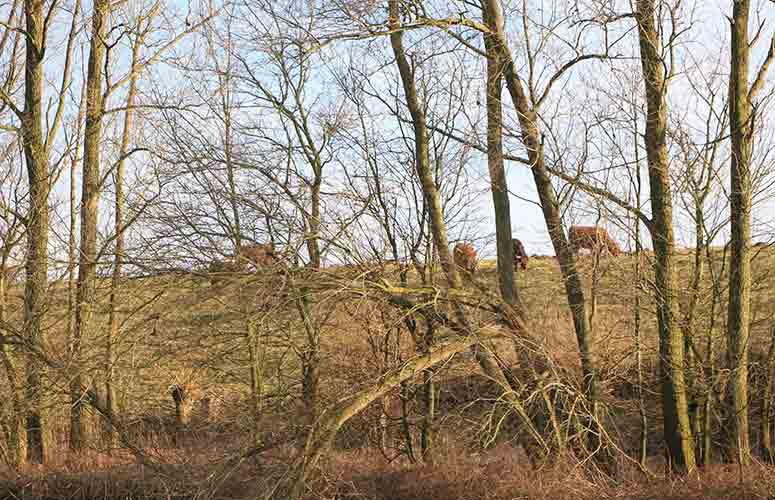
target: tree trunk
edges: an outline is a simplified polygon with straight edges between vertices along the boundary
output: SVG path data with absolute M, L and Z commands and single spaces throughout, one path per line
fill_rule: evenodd
M 103 95 L 102 86 L 103 63 L 105 51 L 105 40 L 110 4 L 108 0 L 97 0 L 94 5 L 86 86 L 86 121 L 84 135 L 84 156 L 82 177 L 81 227 L 78 281 L 77 285 L 76 318 L 72 341 L 72 361 L 75 371 L 71 383 L 71 403 L 70 448 L 76 452 L 85 446 L 85 429 L 82 417 L 82 410 L 84 405 L 82 389 L 81 343 L 90 325 L 95 294 L 97 247 L 97 232 L 100 172 L 100 152 L 102 136 Z
M 638 0 L 636 17 L 638 23 L 642 68 L 646 89 L 647 115 L 645 136 L 649 173 L 652 214 L 652 222 L 650 228 L 656 261 L 655 277 L 657 312 L 659 335 L 664 434 L 672 468 L 679 471 L 690 472 L 695 468 L 695 461 L 691 429 L 688 414 L 684 375 L 684 345 L 682 333 L 677 325 L 676 274 L 674 259 L 674 242 L 671 192 L 666 139 L 667 124 L 666 81 L 660 51 L 660 40 L 655 21 L 655 0 Z
M 77 223 L 77 182 L 78 160 L 80 156 L 81 148 L 81 139 L 82 125 L 84 120 L 86 91 L 86 86 L 83 84 L 79 104 L 78 121 L 76 127 L 76 137 L 74 150 L 70 160 L 69 207 L 68 263 L 67 272 L 68 296 L 67 338 L 72 340 L 75 320 L 76 288 L 75 274 L 77 245 L 76 239 Z
M 262 360 L 259 354 L 260 350 L 257 345 L 261 341 L 258 336 L 254 322 L 248 320 L 247 325 L 247 338 L 250 368 L 251 409 L 253 422 L 252 431 L 252 439 L 253 445 L 257 447 L 261 445 L 261 429 L 260 425 L 262 409 L 263 383 L 261 367 Z
M 24 330 L 27 342 L 34 347 L 41 347 L 44 342 L 43 320 L 48 304 L 48 247 L 49 213 L 48 201 L 50 186 L 47 157 L 43 135 L 43 125 L 44 115 L 42 107 L 43 63 L 43 50 L 45 34 L 43 1 L 24 0 L 26 30 L 25 87 L 24 109 L 21 130 L 28 176 L 30 208 L 27 217 L 27 233 L 28 245 L 24 305 Z M 45 458 L 44 425 L 42 410 L 42 386 L 43 366 L 35 353 L 28 352 L 26 366 L 26 385 L 25 390 L 27 446 L 27 458 L 30 463 L 43 463 Z
M 434 377 L 435 373 L 433 369 L 428 369 L 423 372 L 423 379 L 422 396 L 424 415 L 421 431 L 421 449 L 423 461 L 427 463 L 433 463 L 433 456 L 432 451 L 434 439 L 434 430 L 436 406 L 435 382 Z M 426 331 L 424 337 L 422 354 L 428 354 L 433 347 L 435 326 L 430 319 L 426 326 Z
M 6 374 L 7 385 L 11 408 L 7 431 L 7 441 L 6 445 L 7 451 L 6 461 L 11 468 L 16 469 L 23 465 L 26 459 L 26 449 L 24 423 L 23 419 L 24 409 L 20 383 L 16 363 L 15 354 L 12 350 L 10 345 L 0 342 L 0 361 Z M 9 249 L 5 248 L 0 265 L 0 326 L 6 322 L 7 287 L 8 267 L 8 253 Z
M 311 269 L 320 269 L 321 265 L 321 258 L 319 242 L 321 217 L 320 216 L 320 192 L 322 181 L 321 173 L 318 167 L 313 167 L 316 169 L 315 176 L 315 180 L 311 188 L 311 214 L 308 222 L 309 228 L 309 232 L 307 244 L 310 258 Z
M 524 145 L 527 151 L 546 226 L 561 268 L 567 299 L 572 315 L 579 348 L 584 380 L 584 391 L 593 410 L 589 423 L 592 427 L 589 436 L 592 442 L 588 443 L 589 449 L 596 450 L 599 444 L 597 440 L 601 433 L 596 431 L 598 407 L 597 369 L 592 342 L 592 334 L 586 311 L 583 288 L 576 265 L 575 256 L 565 234 L 562 224 L 560 207 L 546 167 L 542 140 L 536 111 L 531 107 L 513 63 L 513 59 L 507 44 L 504 28 L 504 18 L 498 0 L 482 0 L 485 21 L 493 33 L 492 42 L 499 55 L 503 65 L 507 88 L 518 115 Z M 609 457 L 600 455 L 604 462 L 610 462 Z
M 486 98 L 487 114 L 487 155 L 496 226 L 497 256 L 497 267 L 499 283 L 502 297 L 508 304 L 514 304 L 518 298 L 514 282 L 513 248 L 509 196 L 504 164 L 502 139 L 503 133 L 502 103 L 501 99 L 504 62 L 498 50 L 492 34 L 485 34 L 484 39 L 487 55 L 487 94 Z
M 771 464 L 775 463 L 775 449 L 772 438 L 773 414 L 772 402 L 773 394 L 773 386 L 775 383 L 775 329 L 773 329 L 767 356 L 764 387 L 764 392 L 762 396 L 761 425 L 761 456 L 767 463 Z
M 645 401 L 644 402 L 643 355 L 641 324 L 641 288 L 643 281 L 642 259 L 643 251 L 641 236 L 641 221 L 637 216 L 633 216 L 635 225 L 634 232 L 636 257 L 635 262 L 635 273 L 636 285 L 634 291 L 634 327 L 636 358 L 638 405 L 640 419 L 639 462 L 641 469 L 646 469 L 648 434 L 648 422 Z M 642 201 L 642 180 L 640 154 L 638 144 L 639 140 L 638 133 L 638 123 L 637 110 L 634 109 L 633 118 L 633 137 L 635 160 L 635 173 L 636 205 L 640 210 Z
M 114 418 L 116 410 L 116 393 L 114 385 L 115 369 L 115 351 L 114 346 L 119 334 L 119 322 L 118 303 L 121 284 L 122 268 L 125 256 L 124 219 L 125 198 L 124 193 L 125 160 L 128 153 L 130 136 L 133 127 L 134 107 L 137 89 L 139 53 L 143 38 L 142 34 L 133 44 L 131 73 L 125 111 L 122 136 L 119 154 L 119 159 L 114 176 L 115 202 L 114 206 L 115 214 L 114 230 L 115 234 L 114 264 L 112 273 L 109 303 L 109 329 L 106 341 L 105 370 L 105 409 L 108 415 L 103 427 L 107 449 L 111 450 L 115 440 L 111 422 Z
M 305 421 L 310 425 L 315 421 L 317 414 L 317 402 L 319 379 L 319 366 L 320 362 L 319 355 L 320 327 L 313 315 L 310 291 L 307 287 L 303 287 L 298 290 L 299 296 L 296 300 L 297 309 L 305 329 L 306 339 L 306 350 L 301 354 L 302 374 L 302 399 L 305 409 Z
M 753 111 L 748 82 L 750 51 L 748 32 L 750 0 L 734 1 L 731 28 L 729 103 L 729 116 L 731 143 L 730 194 L 730 250 L 729 297 L 727 331 L 727 359 L 730 370 L 726 408 L 728 439 L 726 444 L 728 457 L 739 457 L 742 466 L 750 461 L 748 410 L 748 360 L 751 284 L 750 246 L 751 242 L 751 211 L 752 191 L 750 165 L 752 155 Z
M 444 217 L 438 188 L 432 172 L 429 153 L 428 129 L 424 112 L 420 104 L 414 76 L 403 46 L 403 33 L 400 28 L 398 0 L 389 0 L 389 25 L 392 32 L 390 36 L 392 46 L 402 83 L 407 104 L 412 120 L 415 143 L 416 168 L 422 187 L 428 212 L 435 247 L 450 289 L 462 289 L 462 281 L 451 256 Z M 536 429 L 526 411 L 511 388 L 505 372 L 490 353 L 483 347 L 474 347 L 474 354 L 483 372 L 493 381 L 505 390 L 505 397 L 527 428 L 530 436 L 522 439 L 522 445 L 534 464 L 544 460 L 548 448 L 545 441 Z M 455 313 L 462 325 L 469 325 L 462 307 L 456 306 Z M 522 310 L 517 315 L 522 316 Z

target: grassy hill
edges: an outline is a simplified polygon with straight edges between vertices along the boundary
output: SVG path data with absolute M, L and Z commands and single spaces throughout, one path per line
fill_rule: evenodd
M 77 456 L 67 453 L 68 381 L 74 370 L 81 370 L 98 393 L 102 385 L 108 326 L 107 280 L 100 281 L 99 306 L 87 338 L 88 351 L 80 367 L 70 366 L 67 354 L 67 297 L 64 283 L 53 284 L 45 350 L 52 362 L 47 378 L 50 461 L 45 468 L 23 468 L 18 475 L 0 466 L 8 498 L 197 498 L 206 491 L 218 498 L 252 497 L 280 477 L 304 434 L 300 371 L 307 335 L 295 305 L 295 291 L 306 287 L 314 290 L 313 315 L 321 324 L 319 409 L 356 391 L 415 354 L 415 344 L 403 328 L 407 312 L 389 307 L 364 285 L 364 278 L 399 281 L 395 267 L 378 276 L 354 269 L 332 268 L 313 276 L 289 277 L 283 274 L 233 275 L 214 282 L 203 275 L 170 274 L 125 280 L 120 297 L 121 331 L 115 340 L 118 413 L 132 446 L 109 449 L 101 433 L 99 416 L 90 415 L 92 449 Z M 619 447 L 620 476 L 612 483 L 572 460 L 533 471 L 515 439 L 519 429 L 502 417 L 501 389 L 481 375 L 471 354 L 465 352 L 442 364 L 434 373 L 438 402 L 433 463 L 412 464 L 407 451 L 407 434 L 416 447 L 423 416 L 418 397 L 419 378 L 375 404 L 346 424 L 310 493 L 310 498 L 434 499 L 443 498 L 772 498 L 775 494 L 775 471 L 759 464 L 741 471 L 733 466 L 713 466 L 686 481 L 661 477 L 661 440 L 656 327 L 648 255 L 640 256 L 645 275 L 637 279 L 634 256 L 579 259 L 594 333 L 594 349 L 600 368 L 607 429 Z M 544 365 L 538 371 L 548 371 L 566 399 L 581 392 L 578 350 L 557 262 L 553 257 L 533 257 L 527 271 L 517 273 L 518 288 Z M 706 262 L 697 305 L 690 373 L 692 397 L 698 401 L 722 389 L 726 287 L 722 249 L 715 249 L 711 266 Z M 752 309 L 752 443 L 758 443 L 761 385 L 773 328 L 773 251 L 761 247 L 754 259 L 754 291 Z M 640 474 L 629 457 L 637 457 L 640 428 L 635 322 L 639 313 L 642 388 L 648 426 L 649 475 Z M 261 398 L 259 423 L 264 452 L 238 463 L 228 461 L 249 445 L 253 421 L 251 405 L 251 357 L 259 369 Z M 192 418 L 184 432 L 175 426 L 171 388 L 184 385 L 190 392 Z M 684 313 L 689 305 L 693 260 L 690 250 L 680 257 L 679 299 Z M 496 291 L 494 262 L 483 262 L 475 281 Z M 500 341 L 493 347 L 505 364 L 517 366 L 514 344 Z M 20 318 L 20 288 L 11 288 L 10 317 Z M 409 274 L 409 284 L 417 284 L 417 276 Z M 477 325 L 491 320 L 482 314 Z

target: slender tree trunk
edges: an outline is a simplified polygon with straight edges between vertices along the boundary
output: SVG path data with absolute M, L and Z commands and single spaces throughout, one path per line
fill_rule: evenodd
M 49 304 L 48 295 L 48 263 L 49 199 L 50 181 L 43 132 L 44 115 L 42 107 L 43 65 L 43 50 L 45 34 L 43 1 L 25 0 L 24 4 L 26 29 L 25 84 L 24 110 L 21 126 L 25 160 L 28 176 L 30 206 L 27 218 L 27 235 L 28 245 L 24 305 L 24 330 L 27 342 L 38 348 L 44 344 L 44 317 Z M 43 393 L 42 388 L 43 365 L 34 352 L 28 351 L 26 367 L 25 403 L 26 407 L 27 458 L 30 463 L 42 463 L 45 459 L 44 426 L 42 404 Z
M 711 463 L 713 439 L 713 421 L 714 401 L 718 399 L 714 389 L 716 373 L 716 357 L 713 342 L 713 335 L 717 319 L 716 312 L 722 300 L 721 280 L 723 276 L 723 267 L 721 273 L 717 278 L 713 273 L 714 256 L 711 247 L 706 244 L 705 253 L 707 267 L 712 276 L 712 294 L 708 317 L 711 319 L 707 332 L 705 355 L 706 362 L 703 367 L 703 376 L 706 381 L 705 399 L 703 409 L 703 421 L 702 425 L 703 431 L 701 464 L 706 465 Z M 727 258 L 724 256 L 723 262 Z
M 68 264 L 67 272 L 68 296 L 67 337 L 70 340 L 73 336 L 75 316 L 76 290 L 76 283 L 75 276 L 77 245 L 76 239 L 77 223 L 77 178 L 78 164 L 81 148 L 81 143 L 80 139 L 81 135 L 85 112 L 86 86 L 83 84 L 80 100 L 74 152 L 70 162 L 69 209 L 69 213 Z
M 696 330 L 696 312 L 701 293 L 701 286 L 705 274 L 704 245 L 703 204 L 704 196 L 697 200 L 694 214 L 695 224 L 695 245 L 689 303 L 684 314 L 683 328 L 684 342 L 684 349 L 686 356 L 687 387 L 689 404 L 689 414 L 692 426 L 695 443 L 695 453 L 697 462 L 702 464 L 702 442 L 703 436 L 702 411 L 697 401 L 695 378 L 698 372 L 696 355 L 694 357 Z
M 497 48 L 497 43 L 492 34 L 485 34 L 484 39 L 487 55 L 487 155 L 491 190 L 493 199 L 496 227 L 497 255 L 497 266 L 499 283 L 502 297 L 508 304 L 514 304 L 518 297 L 515 289 L 514 278 L 513 251 L 509 196 L 504 166 L 502 137 L 503 133 L 502 103 L 501 99 L 505 64 Z M 494 21 L 487 19 L 490 24 Z
M 649 173 L 652 215 L 651 233 L 656 259 L 655 277 L 657 312 L 659 335 L 664 434 L 672 468 L 679 471 L 690 472 L 695 468 L 695 460 L 691 429 L 688 413 L 684 368 L 684 345 L 682 333 L 677 325 L 676 274 L 674 259 L 674 241 L 672 211 L 672 201 L 666 139 L 667 123 L 667 106 L 665 97 L 667 84 L 660 52 L 660 41 L 655 22 L 655 0 L 638 0 L 636 17 L 638 23 L 641 59 L 646 91 L 647 115 L 645 136 Z
M 427 463 L 433 463 L 433 456 L 432 452 L 434 439 L 434 430 L 436 407 L 436 400 L 434 374 L 434 369 L 430 368 L 423 372 L 423 378 L 422 397 L 424 414 L 421 430 L 421 449 L 423 461 Z M 422 353 L 427 354 L 431 352 L 434 341 L 434 325 L 430 319 L 426 325 L 426 331 L 424 335 Z
M 24 412 L 24 407 L 15 354 L 7 343 L 0 343 L 0 361 L 6 374 L 7 385 L 11 408 L 7 432 L 7 461 L 9 466 L 17 470 L 26 460 L 26 448 L 24 422 L 23 418 Z M 3 247 L 3 253 L 0 264 L 0 325 L 5 324 L 7 304 L 8 249 Z
M 637 283 L 635 290 L 634 305 L 634 320 L 635 340 L 638 402 L 640 421 L 639 458 L 639 463 L 641 467 L 646 468 L 648 434 L 648 422 L 643 387 L 644 383 L 643 374 L 643 354 L 641 326 L 641 297 L 640 288 L 643 277 L 643 272 L 641 264 L 641 260 L 642 248 L 640 236 L 640 221 L 636 219 L 635 239 L 636 243 L 636 258 L 635 271 Z
M 119 335 L 119 318 L 118 305 L 121 286 L 122 269 L 125 257 L 124 216 L 125 202 L 124 189 L 125 161 L 128 153 L 130 136 L 133 127 L 134 109 L 137 89 L 139 53 L 143 38 L 142 34 L 133 45 L 131 74 L 126 102 L 127 109 L 124 116 L 123 130 L 119 154 L 119 158 L 114 177 L 115 198 L 114 202 L 115 218 L 115 240 L 114 259 L 109 300 L 109 329 L 106 341 L 105 372 L 105 407 L 108 417 L 104 423 L 104 433 L 107 439 L 107 449 L 111 450 L 114 442 L 113 429 L 110 422 L 114 419 L 116 412 L 116 393 L 114 384 L 116 359 L 114 347 Z
M 302 355 L 302 399 L 306 412 L 305 419 L 310 426 L 317 416 L 317 402 L 319 379 L 319 372 L 320 356 L 319 351 L 320 327 L 313 315 L 312 304 L 310 296 L 310 290 L 306 287 L 302 287 L 298 290 L 299 296 L 296 300 L 297 309 L 305 329 L 306 339 L 306 348 Z
M 766 361 L 766 367 L 764 388 L 764 392 L 762 396 L 761 425 L 761 456 L 767 463 L 771 464 L 775 463 L 775 446 L 773 446 L 772 432 L 773 422 L 773 385 L 775 385 L 775 329 L 772 329 L 771 338 Z
M 389 25 L 392 32 L 390 36 L 391 44 L 401 79 L 407 104 L 412 120 L 415 143 L 416 168 L 422 187 L 429 216 L 434 245 L 442 268 L 446 276 L 449 289 L 462 289 L 462 280 L 452 260 L 440 196 L 433 174 L 429 154 L 429 144 L 427 122 L 418 94 L 412 69 L 403 46 L 403 33 L 400 28 L 398 0 L 389 0 Z M 510 389 L 504 395 L 526 427 L 531 436 L 522 439 L 522 444 L 531 460 L 535 463 L 542 461 L 548 448 L 544 439 L 536 429 L 522 404 Z M 510 387 L 508 379 L 502 368 L 484 347 L 474 347 L 474 354 L 485 375 L 505 389 Z M 469 324 L 461 307 L 457 307 L 455 313 L 463 325 Z M 523 311 L 519 311 L 517 315 L 523 315 Z
M 260 353 L 259 344 L 261 341 L 257 332 L 254 322 L 248 320 L 247 327 L 247 336 L 250 370 L 251 408 L 253 424 L 252 433 L 252 439 L 253 445 L 257 447 L 261 445 L 261 426 L 263 387 L 263 383 L 261 365 L 262 361 Z
M 320 269 L 321 263 L 321 258 L 319 242 L 321 217 L 320 214 L 320 193 L 322 182 L 322 175 L 319 168 L 316 166 L 315 179 L 311 189 L 311 214 L 309 218 L 309 233 L 307 245 L 310 256 L 310 261 L 312 269 Z
M 110 5 L 109 0 L 96 0 L 92 17 L 92 29 L 86 86 L 86 120 L 84 136 L 84 155 L 82 179 L 81 226 L 79 268 L 77 288 L 76 317 L 72 341 L 72 361 L 75 371 L 71 383 L 70 448 L 76 451 L 85 447 L 85 429 L 82 417 L 83 403 L 81 344 L 90 325 L 95 297 L 95 289 L 97 260 L 97 231 L 100 171 L 100 154 L 102 135 L 102 121 L 104 101 L 102 86 L 103 65 L 105 50 L 105 37 L 109 15 Z
M 633 305 L 634 309 L 634 320 L 638 401 L 640 421 L 639 462 L 641 468 L 646 468 L 648 433 L 648 422 L 643 388 L 644 384 L 643 375 L 643 354 L 641 324 L 641 286 L 643 282 L 643 275 L 642 262 L 643 250 L 641 236 L 641 222 L 638 217 L 634 215 L 635 228 L 634 232 L 636 257 L 635 262 L 635 272 L 636 282 Z M 637 110 L 633 109 L 633 133 L 635 161 L 635 183 L 637 207 L 641 209 L 642 197 L 642 182 L 640 152 L 638 145 L 639 140 Z
M 522 135 L 522 140 L 526 148 L 545 221 L 561 270 L 568 302 L 572 315 L 579 348 L 584 379 L 584 390 L 593 411 L 589 424 L 591 428 L 589 447 L 594 450 L 598 448 L 598 441 L 601 433 L 596 429 L 598 408 L 597 370 L 593 346 L 592 334 L 586 311 L 583 288 L 576 265 L 575 256 L 568 241 L 562 224 L 560 207 L 546 167 L 543 146 L 537 113 L 531 105 L 514 66 L 513 61 L 506 39 L 504 28 L 504 17 L 501 10 L 499 0 L 482 0 L 486 23 L 493 33 L 491 40 L 493 51 L 497 51 L 503 68 L 507 87 L 513 104 L 517 111 Z M 606 452 L 596 457 L 606 462 L 611 462 Z
M 730 250 L 729 297 L 727 329 L 727 358 L 731 372 L 727 402 L 728 457 L 739 457 L 743 466 L 750 461 L 748 410 L 748 361 L 751 285 L 750 245 L 751 241 L 751 212 L 752 190 L 750 164 L 752 155 L 753 111 L 748 82 L 750 51 L 748 32 L 750 0 L 739 0 L 734 2 L 731 24 L 729 107 L 731 146 L 730 192 L 730 215 L 731 227 Z

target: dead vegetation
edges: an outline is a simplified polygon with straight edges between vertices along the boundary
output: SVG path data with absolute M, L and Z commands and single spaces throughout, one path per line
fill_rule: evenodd
M 131 448 L 119 441 L 115 449 L 102 448 L 100 417 L 89 411 L 90 449 L 79 454 L 68 451 L 66 442 L 51 439 L 52 458 L 45 467 L 26 466 L 15 473 L 5 468 L 5 493 L 20 498 L 197 498 L 206 492 L 218 498 L 241 498 L 263 489 L 283 475 L 305 432 L 298 402 L 300 388 L 293 380 L 298 367 L 289 353 L 295 340 L 279 331 L 264 338 L 265 381 L 261 427 L 261 448 L 235 464 L 235 457 L 245 452 L 251 427 L 249 381 L 243 367 L 249 363 L 240 347 L 241 317 L 234 307 L 240 293 L 259 297 L 268 284 L 260 279 L 236 276 L 231 284 L 210 284 L 206 278 L 168 275 L 127 281 L 125 307 L 131 309 L 147 303 L 120 342 L 134 353 L 115 369 L 132 380 L 119 384 L 120 423 Z M 515 438 L 521 432 L 501 394 L 504 389 L 479 373 L 473 356 L 465 351 L 448 359 L 433 371 L 437 390 L 433 460 L 414 464 L 407 446 L 416 445 L 424 413 L 417 379 L 392 391 L 346 423 L 308 488 L 308 498 L 368 498 L 383 499 L 482 498 L 767 498 L 775 484 L 772 469 L 759 463 L 742 469 L 731 466 L 713 466 L 683 480 L 662 477 L 659 393 L 653 390 L 657 379 L 655 323 L 644 322 L 644 399 L 649 420 L 647 477 L 631 461 L 638 454 L 638 397 L 633 350 L 631 298 L 632 287 L 625 288 L 632 257 L 603 260 L 607 268 L 599 285 L 595 337 L 601 374 L 601 401 L 605 408 L 606 428 L 621 451 L 616 481 L 592 472 L 572 454 L 534 471 Z M 363 387 L 377 374 L 414 356 L 412 345 L 388 334 L 396 320 L 375 301 L 338 301 L 325 322 L 328 333 L 321 340 L 320 406 L 324 408 Z M 578 350 L 567 305 L 557 301 L 559 268 L 553 259 L 532 259 L 530 268 L 516 280 L 532 314 L 528 325 L 542 334 L 540 344 L 532 346 L 547 363 L 532 373 L 520 373 L 510 341 L 496 341 L 503 362 L 514 366 L 513 375 L 526 381 L 537 375 L 566 388 L 553 392 L 556 405 L 564 398 L 578 398 L 581 383 Z M 753 297 L 758 316 L 770 314 L 769 253 L 760 254 L 753 267 L 760 284 Z M 752 347 L 753 388 L 761 386 L 768 338 Z M 496 288 L 493 263 L 484 261 L 476 279 L 490 289 Z M 54 432 L 67 421 L 59 402 L 51 399 L 49 416 Z M 590 283 L 592 257 L 582 257 L 579 264 L 586 286 Z M 352 279 L 348 270 L 331 270 L 329 280 Z M 759 411 L 751 411 L 752 429 L 758 429 Z M 230 467 L 227 480 L 218 475 Z M 176 401 L 188 406 L 176 411 Z

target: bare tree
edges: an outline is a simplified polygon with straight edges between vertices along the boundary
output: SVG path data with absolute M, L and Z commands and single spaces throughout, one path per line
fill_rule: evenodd
M 649 173 L 652 219 L 649 227 L 655 252 L 655 259 L 657 316 L 659 324 L 662 395 L 665 440 L 669 451 L 670 467 L 681 471 L 691 471 L 696 467 L 688 412 L 684 366 L 684 342 L 676 321 L 678 310 L 676 296 L 675 246 L 673 230 L 673 204 L 668 162 L 667 137 L 667 111 L 666 94 L 670 75 L 665 74 L 665 61 L 657 25 L 656 1 L 652 0 L 641 0 L 636 3 L 636 18 L 638 25 L 642 68 L 646 91 L 647 113 L 645 139 Z
M 741 465 L 750 462 L 750 445 L 748 407 L 748 359 L 750 328 L 751 279 L 751 211 L 753 195 L 752 175 L 751 168 L 756 110 L 755 102 L 764 85 L 769 67 L 775 58 L 775 36 L 773 36 L 768 53 L 749 88 L 751 42 L 748 33 L 749 28 L 750 0 L 743 0 L 733 4 L 731 23 L 729 102 L 729 122 L 731 141 L 730 212 L 731 225 L 727 346 L 727 356 L 732 375 L 727 413 L 732 425 L 727 446 Z
M 35 350 L 44 344 L 45 330 L 44 322 L 48 303 L 48 285 L 49 195 L 52 184 L 51 167 L 49 159 L 56 142 L 57 133 L 61 126 L 70 74 L 76 29 L 76 16 L 72 17 L 61 75 L 61 83 L 53 100 L 53 116 L 49 117 L 44 105 L 44 57 L 51 24 L 46 21 L 56 12 L 56 3 L 46 9 L 45 3 L 30 0 L 23 3 L 24 29 L 20 28 L 25 45 L 25 69 L 23 105 L 18 106 L 7 88 L 0 90 L 0 100 L 5 108 L 10 109 L 19 122 L 18 126 L 2 127 L 20 134 L 28 178 L 29 202 L 27 213 L 23 218 L 27 232 L 27 252 L 23 333 L 27 347 L 25 395 L 27 458 L 32 463 L 42 463 L 46 456 L 42 409 L 43 387 L 43 366 Z M 14 81 L 15 64 L 11 64 L 7 82 Z M 9 19 L 14 21 L 15 5 Z

